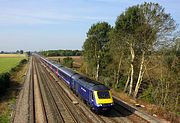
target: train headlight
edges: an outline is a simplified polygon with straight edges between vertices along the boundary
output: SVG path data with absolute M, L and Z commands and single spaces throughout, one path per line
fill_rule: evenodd
M 101 104 L 97 104 L 98 107 L 103 105 Z

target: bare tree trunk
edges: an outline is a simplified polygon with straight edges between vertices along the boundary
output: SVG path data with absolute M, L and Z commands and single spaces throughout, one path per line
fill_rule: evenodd
M 96 77 L 95 77 L 98 82 L 99 76 L 99 69 L 100 65 L 99 60 L 100 56 L 98 54 L 97 62 L 96 73 Z
M 123 56 L 123 54 L 122 52 L 119 60 L 117 75 L 117 78 L 115 87 L 117 88 L 119 81 L 119 77 L 121 65 Z
M 140 67 L 138 79 L 136 85 L 133 97 L 136 98 L 140 87 L 142 80 L 143 74 L 142 70 L 143 72 L 144 58 L 145 53 L 143 50 L 142 55 L 142 57 Z
M 116 79 L 116 70 L 114 70 L 113 80 L 115 83 Z
M 176 111 L 178 107 L 180 94 L 177 94 L 176 100 L 174 108 Z
M 86 75 L 88 75 L 88 70 L 87 63 L 85 67 Z
M 166 107 L 167 104 L 167 100 L 169 92 L 169 83 L 170 82 L 166 81 L 165 86 L 165 91 L 163 103 Z
M 132 43 L 130 47 L 131 53 L 131 70 L 130 83 L 129 95 L 133 94 L 132 93 L 133 81 L 134 67 L 133 69 L 134 56 L 135 58 L 134 50 L 132 46 Z
M 126 92 L 129 82 L 130 78 L 130 73 L 131 71 L 128 72 L 128 77 L 124 88 L 124 92 Z
M 160 83 L 160 87 L 161 97 L 159 103 L 162 108 L 164 106 L 163 102 L 164 96 L 164 89 L 165 91 L 164 87 L 164 83 L 163 70 L 162 71 L 163 67 L 162 69 L 163 66 L 161 62 L 161 72 Z

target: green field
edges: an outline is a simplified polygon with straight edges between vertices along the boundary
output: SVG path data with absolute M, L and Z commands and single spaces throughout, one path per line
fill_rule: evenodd
M 18 57 L 13 57 L 9 56 L 11 57 L 0 57 L 0 73 L 7 72 L 11 70 L 11 68 L 12 68 L 18 65 L 21 60 L 27 57 L 23 56 L 25 57 L 16 56 Z

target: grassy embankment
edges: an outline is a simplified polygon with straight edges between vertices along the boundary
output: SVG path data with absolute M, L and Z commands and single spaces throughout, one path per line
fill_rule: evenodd
M 0 123 L 9 123 L 10 121 L 10 117 L 16 101 L 16 97 L 18 93 L 18 88 L 20 87 L 22 80 L 22 79 L 27 68 L 27 65 L 25 65 L 26 62 L 27 61 L 22 59 L 27 59 L 26 55 L 14 54 L 0 54 L 0 89 L 1 87 L 0 94 Z

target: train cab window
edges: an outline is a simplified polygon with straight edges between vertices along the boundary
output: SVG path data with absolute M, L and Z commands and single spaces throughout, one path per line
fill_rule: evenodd
M 105 99 L 110 98 L 109 91 L 98 91 L 97 94 L 99 99 Z

